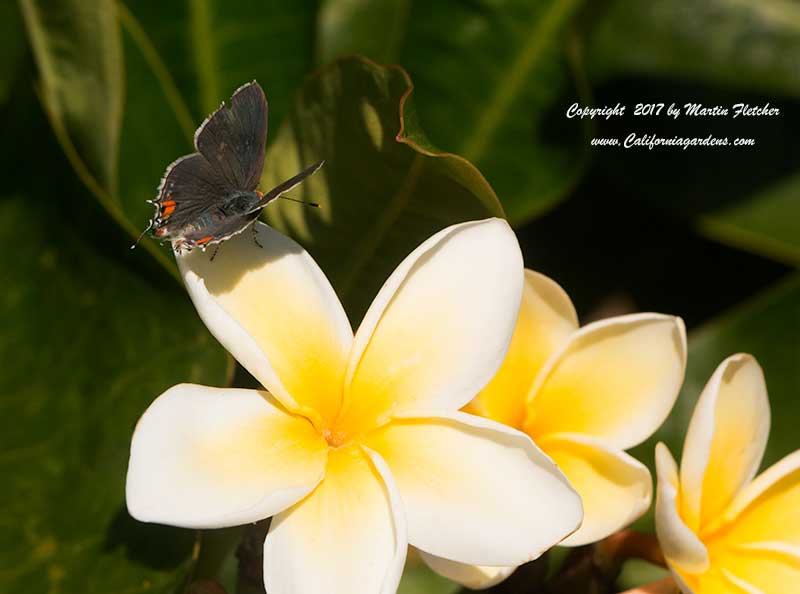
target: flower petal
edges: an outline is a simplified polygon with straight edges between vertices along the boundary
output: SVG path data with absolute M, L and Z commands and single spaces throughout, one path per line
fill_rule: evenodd
M 698 591 L 697 580 L 694 575 L 687 575 L 685 576 L 678 573 L 674 568 L 670 568 L 671 573 L 682 594 L 695 594 L 695 591 Z
M 799 573 L 795 570 L 788 573 L 782 572 L 783 567 L 767 563 L 750 564 L 749 570 L 759 572 L 754 576 L 749 576 L 745 567 L 737 564 L 737 570 L 744 573 L 747 577 L 743 577 L 724 567 L 716 574 L 700 580 L 700 593 L 708 591 L 725 593 L 732 592 L 736 594 L 796 594 Z M 768 584 L 768 588 L 757 587 L 749 577 L 756 577 L 757 582 Z M 768 575 L 760 575 L 760 572 L 768 572 Z
M 187 384 L 181 384 L 169 389 L 151 404 L 138 423 L 132 441 L 126 488 L 127 507 L 131 515 L 138 520 L 194 528 L 214 528 L 238 525 L 261 520 L 290 506 L 310 492 L 323 478 L 327 455 L 327 445 L 306 419 L 288 414 L 267 393 L 240 389 L 219 389 Z
M 756 594 L 794 594 L 800 581 L 800 451 L 796 451 L 775 464 L 742 489 L 723 515 L 722 520 L 708 536 L 713 557 L 723 569 L 726 580 L 736 586 L 739 590 Z
M 684 326 L 680 318 L 658 314 L 637 314 L 612 318 L 587 325 L 572 335 L 567 343 L 550 361 L 540 375 L 531 392 L 525 430 L 536 439 L 551 433 L 582 433 L 603 439 L 607 445 L 622 449 L 627 449 L 644 441 L 660 426 L 673 406 L 683 380 L 686 360 L 686 340 Z
M 367 428 L 387 419 L 392 413 L 421 407 L 448 410 L 460 409 L 485 386 L 498 369 L 506 353 L 514 328 L 522 292 L 523 270 L 521 253 L 514 233 L 503 219 L 489 219 L 449 226 L 423 243 L 402 262 L 386 282 L 368 311 L 356 335 L 348 371 L 349 384 L 345 396 L 346 417 L 351 426 Z
M 682 501 L 682 514 L 691 528 L 698 533 L 719 517 L 741 488 L 752 480 L 761 462 L 766 446 L 770 423 L 770 412 L 765 382 L 761 368 L 751 355 L 737 354 L 728 358 L 719 365 L 701 394 L 692 417 L 685 440 L 680 472 Z
M 263 224 L 255 223 L 256 238 L 247 231 L 224 242 L 213 262 L 209 253 L 197 250 L 176 257 L 189 293 L 202 319 L 219 342 L 288 409 L 305 415 L 317 422 L 334 418 L 340 407 L 343 376 L 352 340 L 352 331 L 345 313 L 329 282 L 310 255 L 295 242 Z
M 751 549 L 770 550 L 776 555 L 797 557 L 800 561 L 800 449 L 784 458 L 772 466 L 745 487 L 724 514 L 725 524 L 722 528 L 722 536 L 728 545 L 746 546 Z
M 273 594 L 394 594 L 398 586 L 405 560 L 407 542 L 402 504 L 390 472 L 380 457 L 356 445 L 331 451 L 325 479 L 311 495 L 290 509 L 274 517 L 264 545 L 264 578 L 266 591 Z
M 642 515 L 650 506 L 652 494 L 652 484 L 649 470 L 637 460 L 625 453 L 606 446 L 598 439 L 578 434 L 560 434 L 547 437 L 537 443 L 555 462 L 581 497 L 584 510 L 584 519 L 580 528 L 560 544 L 567 546 L 576 546 L 598 541 L 628 525 Z
M 714 556 L 715 561 L 713 569 L 699 576 L 690 576 L 695 583 L 694 591 L 698 594 L 796 594 L 800 571 L 795 567 L 766 558 L 750 557 L 737 558 L 729 553 Z
M 677 465 L 668 449 L 662 442 L 656 446 L 657 493 L 655 512 L 656 531 L 660 545 L 666 559 L 676 572 L 700 573 L 707 570 L 710 564 L 707 548 L 686 525 L 679 514 L 679 485 Z
M 463 563 L 496 566 L 515 566 L 536 558 L 576 529 L 582 518 L 580 499 L 553 462 L 522 433 L 489 420 L 459 412 L 446 415 L 420 415 L 416 418 L 396 419 L 367 436 L 368 444 L 385 459 L 397 482 L 407 510 L 410 543 L 431 554 Z
M 526 400 L 536 376 L 549 358 L 578 327 L 577 314 L 566 292 L 554 281 L 542 274 L 525 269 L 525 280 L 519 314 L 510 347 L 502 366 L 492 380 L 468 406 L 466 411 L 486 417 L 516 428 L 522 427 L 526 409 Z
M 432 570 L 446 578 L 470 589 L 477 590 L 488 588 L 503 581 L 515 571 L 516 567 L 502 567 L 482 566 L 459 563 L 435 556 L 420 550 L 419 555 Z

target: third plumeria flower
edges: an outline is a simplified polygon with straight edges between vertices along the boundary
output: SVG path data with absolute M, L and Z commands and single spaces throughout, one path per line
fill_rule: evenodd
M 273 516 L 264 547 L 264 581 L 269 594 L 392 594 L 397 588 L 408 542 L 437 559 L 467 564 L 513 566 L 535 558 L 579 527 L 582 516 L 581 501 L 558 468 L 523 432 L 458 411 L 494 376 L 506 353 L 515 325 L 524 280 L 521 256 L 515 236 L 504 220 L 491 219 L 448 227 L 427 240 L 400 264 L 379 292 L 355 335 L 331 286 L 312 258 L 297 244 L 264 225 L 257 225 L 258 246 L 247 232 L 224 243 L 215 261 L 199 250 L 177 258 L 189 293 L 210 331 L 268 391 L 210 388 L 193 385 L 177 385 L 160 396 L 143 415 L 132 440 L 126 500 L 131 514 L 139 520 L 196 528 L 215 528 L 247 523 Z
M 465 410 L 525 431 L 542 450 L 555 460 L 582 498 L 585 515 L 581 528 L 561 544 L 580 545 L 600 540 L 629 524 L 647 510 L 651 503 L 652 481 L 648 469 L 624 451 L 646 440 L 664 422 L 676 399 L 684 378 L 686 358 L 685 328 L 680 318 L 654 313 L 627 315 L 598 321 L 579 328 L 575 310 L 564 289 L 544 275 L 526 269 L 523 295 L 516 328 L 506 360 L 493 380 Z M 475 568 L 433 560 L 431 566 L 442 574 L 472 587 L 484 587 L 507 576 L 511 568 Z
M 656 506 L 656 528 L 663 552 L 684 594 L 795 594 L 800 586 L 800 450 L 788 455 L 755 478 L 766 448 L 770 424 L 770 413 L 765 382 L 761 368 L 751 355 L 739 354 L 728 358 L 718 367 L 701 394 L 690 423 L 684 444 L 680 471 L 664 443 L 657 446 L 658 495 Z

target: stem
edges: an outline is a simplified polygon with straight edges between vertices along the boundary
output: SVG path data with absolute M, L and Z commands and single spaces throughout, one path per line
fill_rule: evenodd
M 213 580 L 218 579 L 222 568 L 228 558 L 232 556 L 242 537 L 243 531 L 241 527 L 228 528 L 202 531 L 202 538 L 194 574 L 194 580 Z
M 602 567 L 617 566 L 626 560 L 631 558 L 640 559 L 662 567 L 667 567 L 666 562 L 657 539 L 655 535 L 643 533 L 633 530 L 624 530 L 610 536 L 597 544 L 595 548 L 595 559 L 598 565 Z
M 263 569 L 263 544 L 270 525 L 270 520 L 264 520 L 246 527 L 242 539 L 236 552 L 239 563 L 239 568 L 236 591 L 241 594 L 264 594 Z
M 622 592 L 619 594 L 675 594 L 679 592 L 679 588 L 672 577 L 667 577 L 655 582 Z
M 538 559 L 520 566 L 511 576 L 502 582 L 489 588 L 479 591 L 483 594 L 541 594 L 545 592 L 543 585 L 547 573 L 548 561 L 546 553 Z M 463 588 L 456 594 L 475 594 L 475 590 Z

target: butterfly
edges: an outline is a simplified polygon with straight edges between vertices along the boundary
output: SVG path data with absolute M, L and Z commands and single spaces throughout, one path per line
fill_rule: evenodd
M 318 162 L 267 192 L 259 191 L 258 186 L 264 164 L 267 129 L 267 103 L 263 90 L 255 80 L 242 86 L 232 95 L 229 106 L 224 103 L 203 122 L 194 135 L 194 144 L 197 152 L 181 157 L 168 166 L 157 190 L 157 198 L 147 201 L 154 205 L 155 212 L 142 236 L 148 232 L 157 239 L 171 241 L 175 252 L 189 251 L 198 247 L 204 249 L 211 245 L 218 244 L 243 231 L 257 219 L 267 204 L 297 186 L 306 178 L 320 169 L 324 161 Z

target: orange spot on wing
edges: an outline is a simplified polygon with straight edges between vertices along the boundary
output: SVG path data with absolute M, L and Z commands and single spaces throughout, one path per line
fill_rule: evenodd
M 203 245 L 209 242 L 213 239 L 213 236 L 207 236 L 196 241 L 195 243 L 198 245 Z
M 161 216 L 165 218 L 169 216 L 176 208 L 176 204 L 174 200 L 166 200 L 161 205 Z
M 259 190 L 255 190 L 256 194 L 258 195 L 259 199 L 263 198 L 264 194 L 264 193 Z

